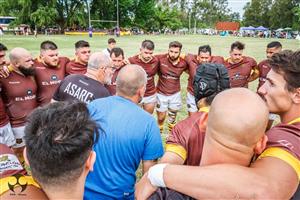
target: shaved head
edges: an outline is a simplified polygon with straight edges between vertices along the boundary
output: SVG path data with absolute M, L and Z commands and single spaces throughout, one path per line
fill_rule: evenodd
M 222 92 L 216 96 L 211 106 L 209 113 L 208 121 L 207 136 L 221 144 L 234 150 L 238 150 L 242 146 L 247 147 L 251 147 L 257 143 L 263 136 L 266 129 L 267 124 L 268 120 L 268 109 L 264 101 L 255 93 L 245 88 L 234 88 Z
M 138 65 L 127 65 L 121 69 L 117 77 L 116 84 L 117 95 L 118 94 L 119 94 L 130 97 L 134 96 L 140 88 L 145 87 L 147 80 L 147 75 L 143 68 Z
M 9 55 L 9 58 L 11 62 L 15 62 L 26 56 L 30 56 L 31 55 L 29 51 L 25 49 L 20 47 L 15 47 L 17 48 L 12 49 Z

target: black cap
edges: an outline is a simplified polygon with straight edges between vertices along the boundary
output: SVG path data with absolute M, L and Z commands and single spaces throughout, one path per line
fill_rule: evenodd
M 223 65 L 222 64 L 208 63 L 204 63 L 206 64 L 202 64 L 197 68 L 196 73 L 194 77 L 193 88 L 194 86 L 194 93 L 196 104 L 201 99 L 215 94 L 215 95 L 224 90 L 230 88 L 230 85 L 228 72 L 227 68 Z

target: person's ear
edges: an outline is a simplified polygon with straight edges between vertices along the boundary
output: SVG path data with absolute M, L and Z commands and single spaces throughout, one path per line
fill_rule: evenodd
M 25 163 L 28 165 L 30 165 L 28 160 L 27 153 L 27 148 L 25 147 L 23 151 L 23 155 Z
M 93 167 L 96 160 L 96 153 L 95 151 L 91 151 L 87 160 L 86 161 L 86 169 L 88 169 L 88 171 L 93 171 Z
M 260 154 L 265 150 L 268 139 L 268 137 L 264 134 L 262 138 L 257 142 L 254 148 L 254 153 L 258 155 Z
M 295 89 L 295 90 L 292 94 L 292 99 L 295 104 L 300 104 L 300 88 L 299 88 Z

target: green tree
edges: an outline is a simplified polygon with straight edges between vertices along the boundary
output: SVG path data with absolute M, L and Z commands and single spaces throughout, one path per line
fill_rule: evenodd
M 52 7 L 52 8 L 41 6 L 43 7 L 39 7 L 36 11 L 31 14 L 31 19 L 37 27 L 49 26 L 54 25 L 57 18 L 58 14 L 55 8 Z
M 272 6 L 272 0 L 252 0 L 251 2 L 247 3 L 243 10 L 245 10 L 243 18 L 244 21 L 243 22 L 245 26 L 261 26 L 270 27 L 270 19 L 271 15 L 270 11 Z
M 296 20 L 295 14 L 293 11 L 294 8 L 296 4 L 296 0 L 295 1 L 291 0 L 275 0 L 275 1 L 270 11 L 270 24 L 271 28 L 275 29 L 277 28 L 292 27 L 293 25 L 293 21 Z

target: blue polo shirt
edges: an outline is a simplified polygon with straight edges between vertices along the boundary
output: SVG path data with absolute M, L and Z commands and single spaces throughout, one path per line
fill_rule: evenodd
M 96 160 L 93 171 L 87 177 L 85 188 L 84 199 L 134 199 L 134 185 L 136 181 L 136 172 L 141 160 L 154 160 L 160 158 L 163 154 L 163 147 L 160 133 L 156 121 L 151 115 L 129 100 L 119 96 L 113 96 L 105 98 L 94 100 L 88 106 L 91 117 L 95 120 L 99 127 L 100 136 L 98 142 L 93 146 L 96 153 Z

